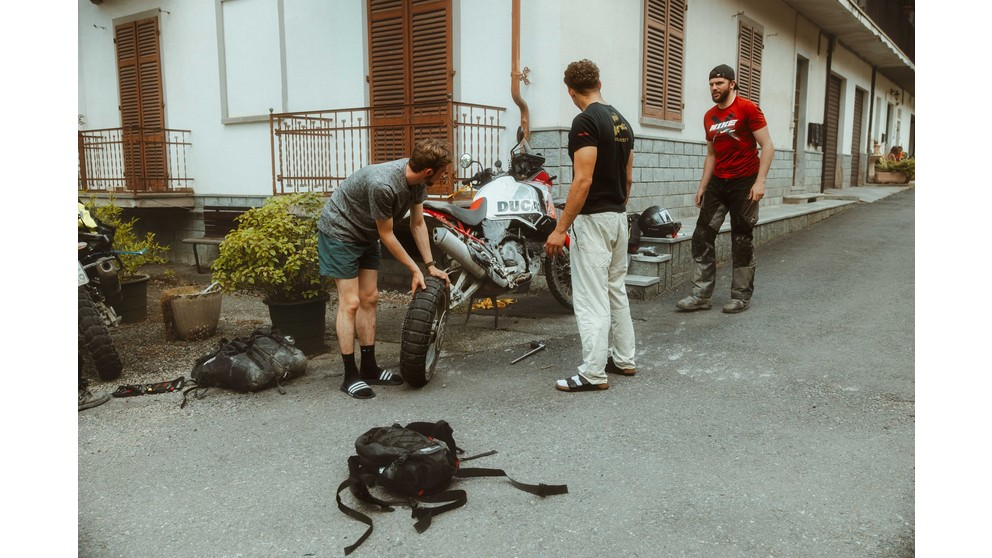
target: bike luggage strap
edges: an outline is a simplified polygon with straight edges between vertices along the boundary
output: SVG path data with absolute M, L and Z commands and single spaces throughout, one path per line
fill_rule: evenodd
M 121 385 L 111 394 L 115 397 L 127 397 L 148 394 L 153 394 L 173 392 L 182 389 L 186 382 L 185 377 L 181 376 L 174 380 L 148 384 L 139 384 Z

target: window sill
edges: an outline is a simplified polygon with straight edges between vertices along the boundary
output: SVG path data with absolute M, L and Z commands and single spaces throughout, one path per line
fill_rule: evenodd
M 639 123 L 643 126 L 647 126 L 663 128 L 674 130 L 684 130 L 685 126 L 684 122 L 664 120 L 659 118 L 652 117 L 640 116 Z

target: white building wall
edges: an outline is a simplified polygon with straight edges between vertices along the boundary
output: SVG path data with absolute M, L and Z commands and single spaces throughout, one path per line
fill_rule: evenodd
M 272 183 L 267 109 L 279 112 L 359 107 L 368 105 L 366 18 L 363 0 L 117 0 L 96 5 L 87 0 L 78 0 L 79 58 L 78 103 L 82 129 L 120 127 L 113 24 L 141 15 L 158 15 L 167 127 L 192 130 L 191 171 L 197 196 L 270 195 Z M 529 84 L 520 83 L 520 94 L 529 107 L 531 130 L 566 130 L 577 111 L 562 84 L 563 69 L 571 61 L 589 57 L 601 67 L 604 98 L 626 115 L 638 137 L 703 144 L 701 117 L 712 104 L 707 87 L 709 69 L 722 62 L 736 66 L 739 12 L 765 27 L 761 104 L 778 150 L 791 149 L 796 56 L 810 60 L 805 112 L 807 122 L 822 122 L 828 41 L 818 28 L 783 3 L 764 0 L 690 0 L 686 23 L 683 125 L 663 126 L 643 122 L 640 116 L 643 27 L 643 1 L 606 3 L 595 0 L 521 0 L 520 69 L 527 67 Z M 511 3 L 485 0 L 453 0 L 454 100 L 507 107 L 502 120 L 508 131 L 500 146 L 504 160 L 521 114 L 511 97 Z M 832 70 L 845 80 L 840 137 L 842 154 L 850 154 L 854 86 L 871 92 L 871 68 L 839 44 L 834 54 Z M 897 101 L 889 92 L 894 86 L 879 74 L 874 97 L 882 103 L 874 109 L 871 133 L 876 140 L 891 126 L 886 121 L 886 103 Z M 899 98 L 892 115 L 901 119 L 888 143 L 909 144 L 909 118 L 916 100 Z M 819 151 L 805 145 L 807 156 Z
M 453 2 L 452 33 L 453 64 L 455 71 L 453 82 L 453 99 L 458 101 L 506 108 L 500 123 L 507 128 L 500 140 L 501 152 L 498 157 L 505 165 L 520 117 L 520 112 L 512 100 L 511 83 L 511 6 L 509 2 L 487 2 L 483 0 L 464 0 L 460 2 Z M 521 84 L 522 91 L 528 86 Z M 526 65 L 521 62 L 521 70 Z
M 557 59 L 542 57 L 542 75 L 547 74 L 550 78 L 552 94 L 546 97 L 554 100 L 556 109 L 550 113 L 551 119 L 541 115 L 543 125 L 569 127 L 578 110 L 568 95 L 563 80 L 564 70 L 570 62 L 588 58 L 599 66 L 604 100 L 619 110 L 633 126 L 635 135 L 640 133 L 636 122 L 639 109 L 640 57 L 642 11 L 641 2 L 623 2 L 605 3 L 594 0 L 577 0 L 569 3 L 561 10 L 561 36 Z
M 840 155 L 852 155 L 856 152 L 864 152 L 864 144 L 856 146 L 852 143 L 853 136 L 855 93 L 856 87 L 866 91 L 863 119 L 870 109 L 867 103 L 871 89 L 871 70 L 864 62 L 854 56 L 848 49 L 838 44 L 835 48 L 831 64 L 831 71 L 842 78 L 841 106 L 840 115 L 840 129 L 842 134 L 838 139 L 838 150 Z M 868 131 L 864 127 L 862 135 Z
M 364 2 L 351 0 L 284 0 L 285 7 L 287 86 L 288 102 L 286 108 L 288 112 L 359 107 L 365 106 L 368 98 L 368 85 L 365 79 L 367 73 L 368 47 L 365 31 L 367 27 Z
M 829 39 L 820 32 L 819 28 L 802 16 L 795 16 L 794 32 L 795 56 L 800 56 L 809 61 L 809 71 L 807 89 L 807 103 L 806 114 L 808 122 L 823 123 L 824 117 L 826 82 L 826 69 L 829 45 Z M 795 74 L 796 58 L 791 63 L 791 71 Z M 794 78 L 791 83 L 795 87 Z

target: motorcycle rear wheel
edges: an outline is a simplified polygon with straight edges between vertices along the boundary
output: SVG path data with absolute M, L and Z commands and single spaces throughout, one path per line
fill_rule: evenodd
M 565 246 L 562 254 L 554 257 L 546 257 L 544 262 L 545 278 L 549 289 L 553 297 L 563 306 L 573 311 L 571 274 L 570 267 L 569 249 Z
M 425 278 L 426 288 L 418 290 L 410 304 L 402 328 L 400 371 L 403 378 L 411 386 L 422 387 L 431 380 L 440 355 L 448 313 L 448 289 L 444 281 L 435 277 Z
M 123 366 L 121 359 L 108 329 L 104 323 L 95 304 L 84 286 L 80 286 L 78 290 L 78 313 L 79 333 L 82 339 L 82 346 L 89 354 L 101 380 L 107 381 L 117 379 L 121 374 Z

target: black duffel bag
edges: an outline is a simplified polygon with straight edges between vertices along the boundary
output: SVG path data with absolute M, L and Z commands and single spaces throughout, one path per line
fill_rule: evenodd
M 305 373 L 307 365 L 306 355 L 294 344 L 292 337 L 283 335 L 277 328 L 267 325 L 256 329 L 249 336 L 236 338 L 232 340 L 222 339 L 217 348 L 197 359 L 191 373 L 193 385 L 185 393 L 210 387 L 219 387 L 244 392 L 254 392 L 275 386 L 283 393 L 281 386 L 282 381 L 298 377 Z M 181 407 L 187 405 L 185 396 Z

